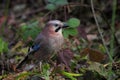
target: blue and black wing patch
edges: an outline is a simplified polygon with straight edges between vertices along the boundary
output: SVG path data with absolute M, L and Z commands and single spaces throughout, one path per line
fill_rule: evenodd
M 37 44 L 33 45 L 30 49 L 29 47 L 28 53 L 22 61 L 17 65 L 16 69 L 20 68 L 26 61 L 27 59 L 28 61 L 29 55 L 35 54 L 34 53 L 40 49 L 40 44 Z
M 37 44 L 33 46 L 32 45 L 32 49 L 36 51 L 39 50 L 40 46 L 41 45 Z

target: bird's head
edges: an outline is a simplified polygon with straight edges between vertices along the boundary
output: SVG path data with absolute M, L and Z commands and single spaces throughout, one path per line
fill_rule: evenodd
M 53 20 L 49 21 L 46 25 L 46 27 L 50 32 L 55 33 L 60 33 L 61 34 L 62 33 L 62 29 L 67 27 L 69 26 L 65 23 L 58 20 Z

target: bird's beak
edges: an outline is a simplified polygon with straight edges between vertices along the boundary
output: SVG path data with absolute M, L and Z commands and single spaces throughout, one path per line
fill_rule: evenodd
M 66 28 L 70 26 L 66 23 L 63 23 L 63 24 L 62 28 Z

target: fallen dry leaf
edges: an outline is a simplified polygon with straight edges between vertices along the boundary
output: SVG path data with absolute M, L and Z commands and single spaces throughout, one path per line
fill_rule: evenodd
M 100 62 L 102 62 L 104 60 L 105 56 L 105 55 L 100 52 L 100 51 L 88 48 L 87 48 L 83 49 L 83 50 L 80 54 L 82 57 L 87 55 L 91 61 Z

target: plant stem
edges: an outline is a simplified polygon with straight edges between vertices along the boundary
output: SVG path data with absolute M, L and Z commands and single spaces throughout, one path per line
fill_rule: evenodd
M 2 34 L 4 31 L 4 27 L 5 27 L 8 16 L 8 13 L 10 0 L 6 0 L 5 12 L 4 13 L 5 19 L 2 25 L 2 32 L 1 30 Z
M 114 36 L 115 32 L 115 22 L 116 12 L 116 8 L 117 0 L 113 0 L 113 4 L 112 9 L 113 10 L 112 13 L 112 18 L 111 31 L 112 37 L 111 35 L 110 48 L 110 53 L 113 57 L 114 52 L 114 48 L 115 38 Z
M 93 0 L 91 0 L 91 7 L 94 18 L 97 26 L 98 31 L 100 35 L 104 46 L 106 50 L 107 55 L 108 55 L 111 62 L 114 62 L 112 56 L 111 56 L 109 51 L 108 50 L 107 46 L 106 46 L 104 38 L 102 34 L 102 32 L 100 28 L 100 25 L 98 23 L 95 12 L 93 2 Z

